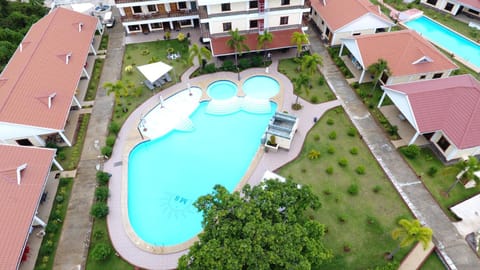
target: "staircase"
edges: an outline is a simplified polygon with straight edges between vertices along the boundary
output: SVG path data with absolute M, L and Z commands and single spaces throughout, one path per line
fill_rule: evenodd
M 240 105 L 241 100 L 239 100 L 236 96 L 229 99 L 222 100 L 218 100 L 212 99 L 208 104 L 206 110 L 207 113 L 217 115 L 223 115 L 230 114 L 236 112 L 240 110 L 241 104 Z

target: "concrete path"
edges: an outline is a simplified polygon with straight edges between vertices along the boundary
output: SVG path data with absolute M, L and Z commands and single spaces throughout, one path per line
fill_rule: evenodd
M 433 229 L 434 235 L 434 241 L 438 250 L 451 269 L 471 270 L 480 268 L 480 259 L 476 256 L 423 184 L 396 150 L 387 137 L 384 130 L 379 127 L 363 103 L 348 84 L 343 76 L 334 64 L 320 39 L 316 28 L 311 24 L 308 32 L 310 39 L 312 50 L 322 56 L 324 65 L 321 71 L 325 76 L 328 83 L 341 102 L 347 113 L 375 157 L 403 199 L 415 216 L 425 225 Z
M 112 113 L 114 101 L 113 96 L 107 96 L 105 91 L 101 86 L 105 82 L 113 82 L 119 79 L 121 69 L 124 50 L 124 40 L 123 28 L 119 22 L 109 33 L 109 37 L 108 54 L 105 60 L 103 72 L 101 76 L 97 93 L 90 120 L 83 150 L 76 177 L 73 186 L 72 193 L 63 227 L 62 233 L 56 253 L 53 269 L 57 270 L 84 269 L 88 252 L 89 242 L 92 224 L 92 220 L 89 214 L 91 206 L 93 202 L 94 191 L 96 186 L 96 165 L 98 161 L 99 150 L 104 143 L 107 133 L 107 129 Z M 99 148 L 93 147 L 97 139 L 99 143 Z
M 415 246 L 408 254 L 406 258 L 403 260 L 399 266 L 398 270 L 406 270 L 419 269 L 421 266 L 434 250 L 435 246 L 432 242 L 430 242 L 427 247 L 428 248 L 424 249 L 422 244 L 418 243 Z

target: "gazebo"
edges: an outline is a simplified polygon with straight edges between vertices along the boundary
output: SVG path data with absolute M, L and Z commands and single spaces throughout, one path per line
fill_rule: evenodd
M 139 66 L 137 67 L 139 71 L 143 74 L 146 79 L 143 83 L 151 90 L 162 85 L 167 82 L 169 82 L 172 80 L 168 72 L 172 70 L 172 66 L 166 64 L 160 61 L 161 62 L 157 62 L 145 65 Z

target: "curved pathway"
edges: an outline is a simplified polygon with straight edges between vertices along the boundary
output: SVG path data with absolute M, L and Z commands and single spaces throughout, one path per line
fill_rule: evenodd
M 322 72 L 331 88 L 339 99 L 347 113 L 375 157 L 401 196 L 415 216 L 425 225 L 433 229 L 434 237 L 434 243 L 450 269 L 472 270 L 480 268 L 480 260 L 466 242 L 417 176 L 403 159 L 382 130 L 377 124 L 363 103 L 354 92 L 331 59 L 327 51 L 315 31 L 315 26 L 309 26 L 311 49 L 323 57 L 323 65 Z

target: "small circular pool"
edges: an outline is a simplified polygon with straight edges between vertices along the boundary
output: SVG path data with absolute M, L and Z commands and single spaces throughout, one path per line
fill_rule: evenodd
M 258 75 L 260 76 L 254 76 L 247 79 L 243 84 L 242 88 L 244 93 L 248 96 L 253 98 L 264 99 L 268 99 L 278 94 L 280 86 L 278 82 L 274 79 L 268 76 L 264 76 Z
M 213 99 L 221 100 L 228 99 L 234 97 L 237 93 L 237 85 L 234 83 L 230 81 L 226 80 L 221 80 L 213 83 L 208 86 L 207 90 L 207 94 Z

